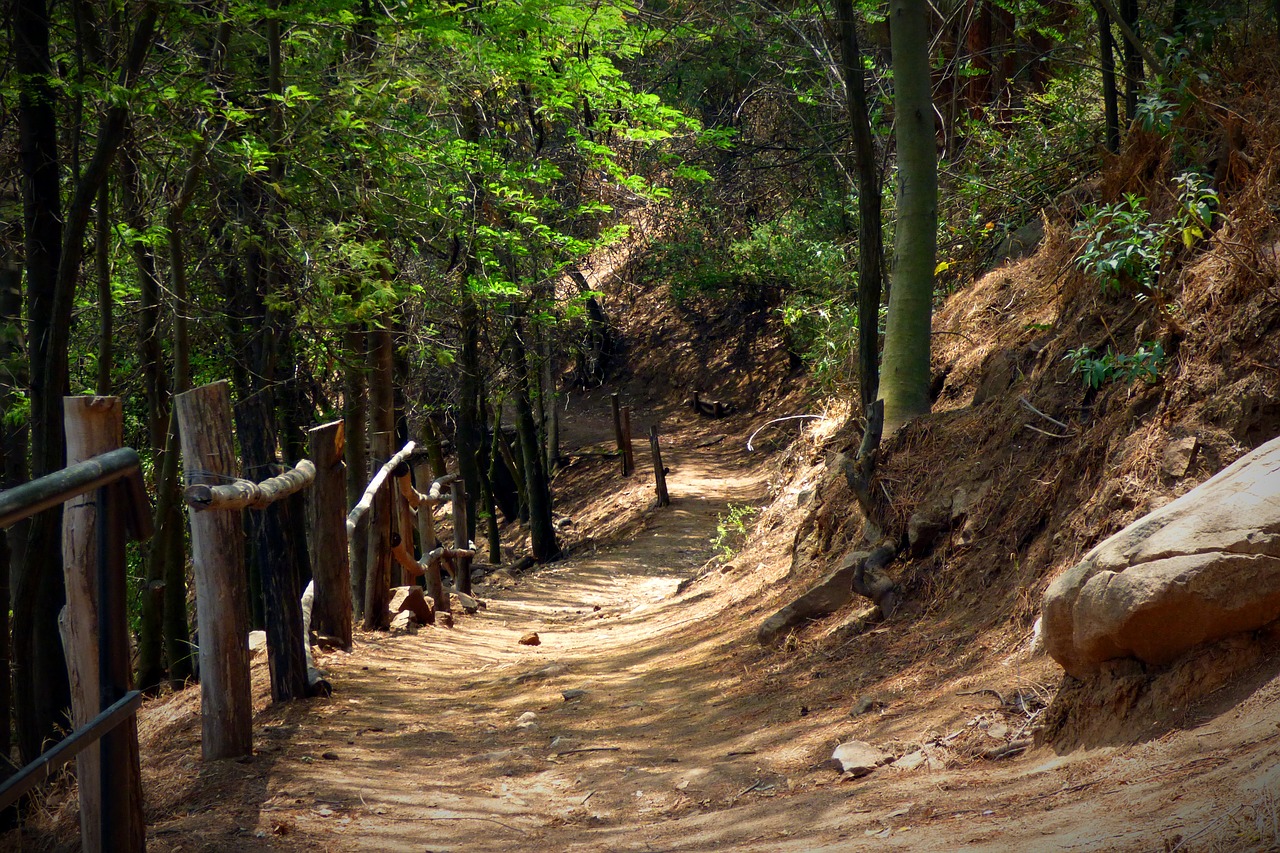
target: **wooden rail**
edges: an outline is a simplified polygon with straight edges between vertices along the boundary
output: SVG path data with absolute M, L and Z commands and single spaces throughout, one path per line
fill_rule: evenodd
M 184 489 L 184 500 L 196 511 L 209 510 L 264 509 L 276 501 L 300 491 L 313 483 L 316 477 L 316 468 L 310 461 L 303 459 L 289 471 L 256 484 L 246 480 L 237 480 L 231 484 L 217 485 L 195 484 Z

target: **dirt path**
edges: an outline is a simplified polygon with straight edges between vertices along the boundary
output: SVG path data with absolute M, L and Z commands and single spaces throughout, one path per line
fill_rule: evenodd
M 843 781 L 822 763 L 835 743 L 854 736 L 877 743 L 918 743 L 954 728 L 981 739 L 977 726 L 1010 719 L 979 694 L 957 697 L 954 679 L 905 688 L 887 711 L 851 719 L 848 675 L 857 660 L 803 667 L 803 689 L 784 655 L 762 652 L 751 636 L 786 569 L 778 564 L 735 565 L 677 591 L 711 556 L 709 541 L 728 503 L 763 502 L 769 483 L 732 440 L 701 447 L 707 434 L 688 424 L 670 432 L 667 451 L 673 507 L 646 514 L 638 532 L 614 547 L 588 548 L 503 590 L 477 586 L 489 607 L 449 629 L 425 628 L 415 635 L 362 635 L 354 653 L 323 656 L 337 690 L 332 698 L 272 707 L 260 699 L 252 761 L 200 764 L 190 690 L 144 715 L 144 735 L 151 744 L 172 741 L 172 751 L 145 759 L 152 809 L 150 850 L 602 851 L 1053 850 L 1267 849 L 1260 846 L 1177 846 L 1183 838 L 1241 837 L 1234 822 L 1265 819 L 1280 750 L 1275 682 L 1199 729 L 1058 756 L 1044 748 L 1008 761 L 954 763 L 943 770 L 906 773 L 883 769 L 860 781 Z M 602 460 L 583 480 L 611 497 L 592 503 L 574 523 L 602 528 L 649 498 L 645 468 L 625 486 Z M 604 424 L 580 419 L 576 447 L 597 439 Z M 536 631 L 540 646 L 517 642 Z M 265 693 L 259 661 L 254 688 Z

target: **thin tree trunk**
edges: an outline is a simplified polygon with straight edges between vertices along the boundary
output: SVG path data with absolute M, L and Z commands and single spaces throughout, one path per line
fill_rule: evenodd
M 13 692 L 11 688 L 10 621 L 10 578 L 13 568 L 26 565 L 25 554 L 28 526 L 24 521 L 0 532 L 0 780 L 6 778 L 12 769 L 11 765 Z M 21 222 L 11 222 L 0 228 L 0 325 L 15 330 L 21 329 L 21 289 L 22 271 L 18 247 L 22 242 Z M 13 423 L 0 418 L 0 489 L 6 489 L 27 481 L 27 426 L 25 422 Z M 0 365 L 13 365 L 12 370 L 0 370 L 0 411 L 11 411 L 26 381 L 21 366 L 21 337 L 16 334 L 0 336 Z
M 66 382 L 66 351 L 54 345 L 53 337 L 58 321 L 55 306 L 63 237 L 56 107 L 58 102 L 50 54 L 48 9 L 44 0 L 14 0 L 11 19 L 15 78 L 19 82 L 18 103 L 19 156 L 23 195 L 28 331 L 32 475 L 41 476 L 61 468 L 64 456 L 61 398 Z M 24 764 L 38 756 L 47 739 L 56 739 L 62 709 L 69 705 L 69 688 L 56 625 L 57 614 L 63 603 L 61 559 L 57 541 L 61 525 L 61 508 L 37 515 L 29 524 L 26 554 L 41 556 L 15 564 L 12 584 L 14 709 L 20 759 Z
M 467 516 L 468 522 L 467 539 L 474 539 L 475 500 L 481 494 L 480 471 L 481 445 L 477 415 L 480 397 L 481 369 L 479 354 L 479 312 L 471 295 L 463 295 L 463 309 L 461 315 L 462 338 L 458 362 L 459 379 L 455 439 L 459 473 L 464 481 L 468 498 Z
M 528 519 L 532 556 L 539 563 L 554 560 L 560 555 L 553 522 L 551 500 L 548 480 L 544 465 L 544 454 L 538 440 L 536 423 L 529 397 L 530 381 L 528 360 L 517 334 L 511 334 L 512 366 L 520 372 L 514 397 L 517 420 L 516 426 L 520 445 L 529 515 Z
M 864 410 L 877 398 L 879 383 L 879 312 L 883 288 L 882 192 L 867 110 L 865 80 L 851 0 L 835 0 L 841 27 L 843 64 L 846 93 L 846 107 L 852 133 L 856 172 L 858 176 L 859 244 L 858 306 L 859 312 L 859 380 L 862 406 Z
M 369 533 L 368 574 L 365 580 L 365 596 L 364 627 L 369 630 L 386 628 L 392 563 L 391 540 L 393 502 L 391 498 L 392 488 L 389 484 L 380 489 L 369 515 Z M 394 372 L 394 344 L 390 330 L 381 329 L 369 332 L 370 391 L 372 422 L 371 445 L 374 465 L 382 466 L 395 454 Z
M 899 169 L 898 225 L 879 397 L 885 400 L 885 432 L 890 432 L 906 422 L 929 411 L 931 321 L 937 225 L 937 169 L 930 71 L 926 0 L 890 0 L 890 21 Z
M 1136 119 L 1138 99 L 1144 72 L 1143 59 L 1138 45 L 1132 40 L 1125 38 L 1123 52 L 1125 75 L 1125 100 L 1127 121 L 1131 123 Z M 1137 0 L 1120 0 L 1119 10 L 1122 21 L 1136 37 L 1139 25 Z
M 99 190 L 95 213 L 95 270 L 97 282 L 99 321 L 99 341 L 96 386 L 96 393 L 103 396 L 111 394 L 113 358 L 113 309 L 114 303 L 111 285 L 110 252 L 110 239 L 111 229 L 109 203 L 109 183 L 105 180 Z
M 1111 19 L 1104 7 L 1095 1 L 1094 7 L 1099 29 L 1100 64 L 1104 103 L 1106 149 L 1112 153 L 1118 153 L 1120 145 L 1120 135 L 1114 51 L 1114 40 L 1111 28 Z
M 367 346 L 365 333 L 353 324 L 345 332 L 344 404 L 343 409 L 345 436 L 344 456 L 346 465 L 346 486 L 347 506 L 352 507 L 360 500 L 369 479 L 366 423 L 368 415 L 366 369 Z M 367 574 L 367 537 L 363 534 L 368 525 L 366 521 L 349 541 L 350 580 L 354 617 L 361 618 L 364 612 L 365 581 Z

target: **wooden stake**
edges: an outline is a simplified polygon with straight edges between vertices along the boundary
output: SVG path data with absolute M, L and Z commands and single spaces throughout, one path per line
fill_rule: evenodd
M 631 406 L 624 406 L 621 411 L 623 439 L 624 476 L 630 476 L 635 470 L 634 452 L 631 428 Z
M 315 586 L 311 625 L 318 632 L 338 639 L 343 649 L 349 651 L 352 643 L 353 609 L 350 581 L 349 551 L 345 521 L 345 471 L 344 422 L 340 420 L 309 429 L 309 452 L 316 467 L 316 480 L 307 494 L 307 516 L 312 570 Z
M 452 485 L 452 502 L 455 548 L 461 551 L 469 549 L 467 514 L 467 497 L 463 483 L 459 481 Z M 471 580 L 470 575 L 471 557 L 459 555 L 454 561 L 455 571 L 454 587 L 461 593 L 471 594 Z
M 244 536 L 240 514 L 225 512 L 190 512 L 191 540 L 195 570 L 202 705 L 202 755 L 205 761 L 251 754 L 252 745 L 251 728 L 252 710 L 248 661 L 248 609 L 244 554 Z M 227 381 L 219 381 L 178 395 L 174 398 L 187 483 L 223 484 L 234 478 L 237 462 L 232 443 L 230 399 Z
M 658 507 L 669 506 L 670 499 L 667 489 L 665 477 L 665 471 L 661 457 L 657 425 L 652 425 L 649 430 L 649 438 L 655 479 Z
M 616 444 L 621 459 L 620 463 L 622 476 L 626 476 L 630 473 L 628 467 L 628 462 L 625 447 L 619 393 L 611 393 L 611 404 Z

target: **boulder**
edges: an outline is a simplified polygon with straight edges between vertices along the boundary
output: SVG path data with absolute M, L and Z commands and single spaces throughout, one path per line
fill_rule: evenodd
M 1275 439 L 1250 453 L 1188 493 L 1158 509 L 1098 545 L 1050 586 L 1044 598 L 1042 624 L 1045 648 L 1070 674 L 1079 678 L 1098 672 L 1103 661 L 1129 657 L 1154 665 L 1166 665 L 1199 644 L 1264 627 L 1280 618 L 1280 439 Z

